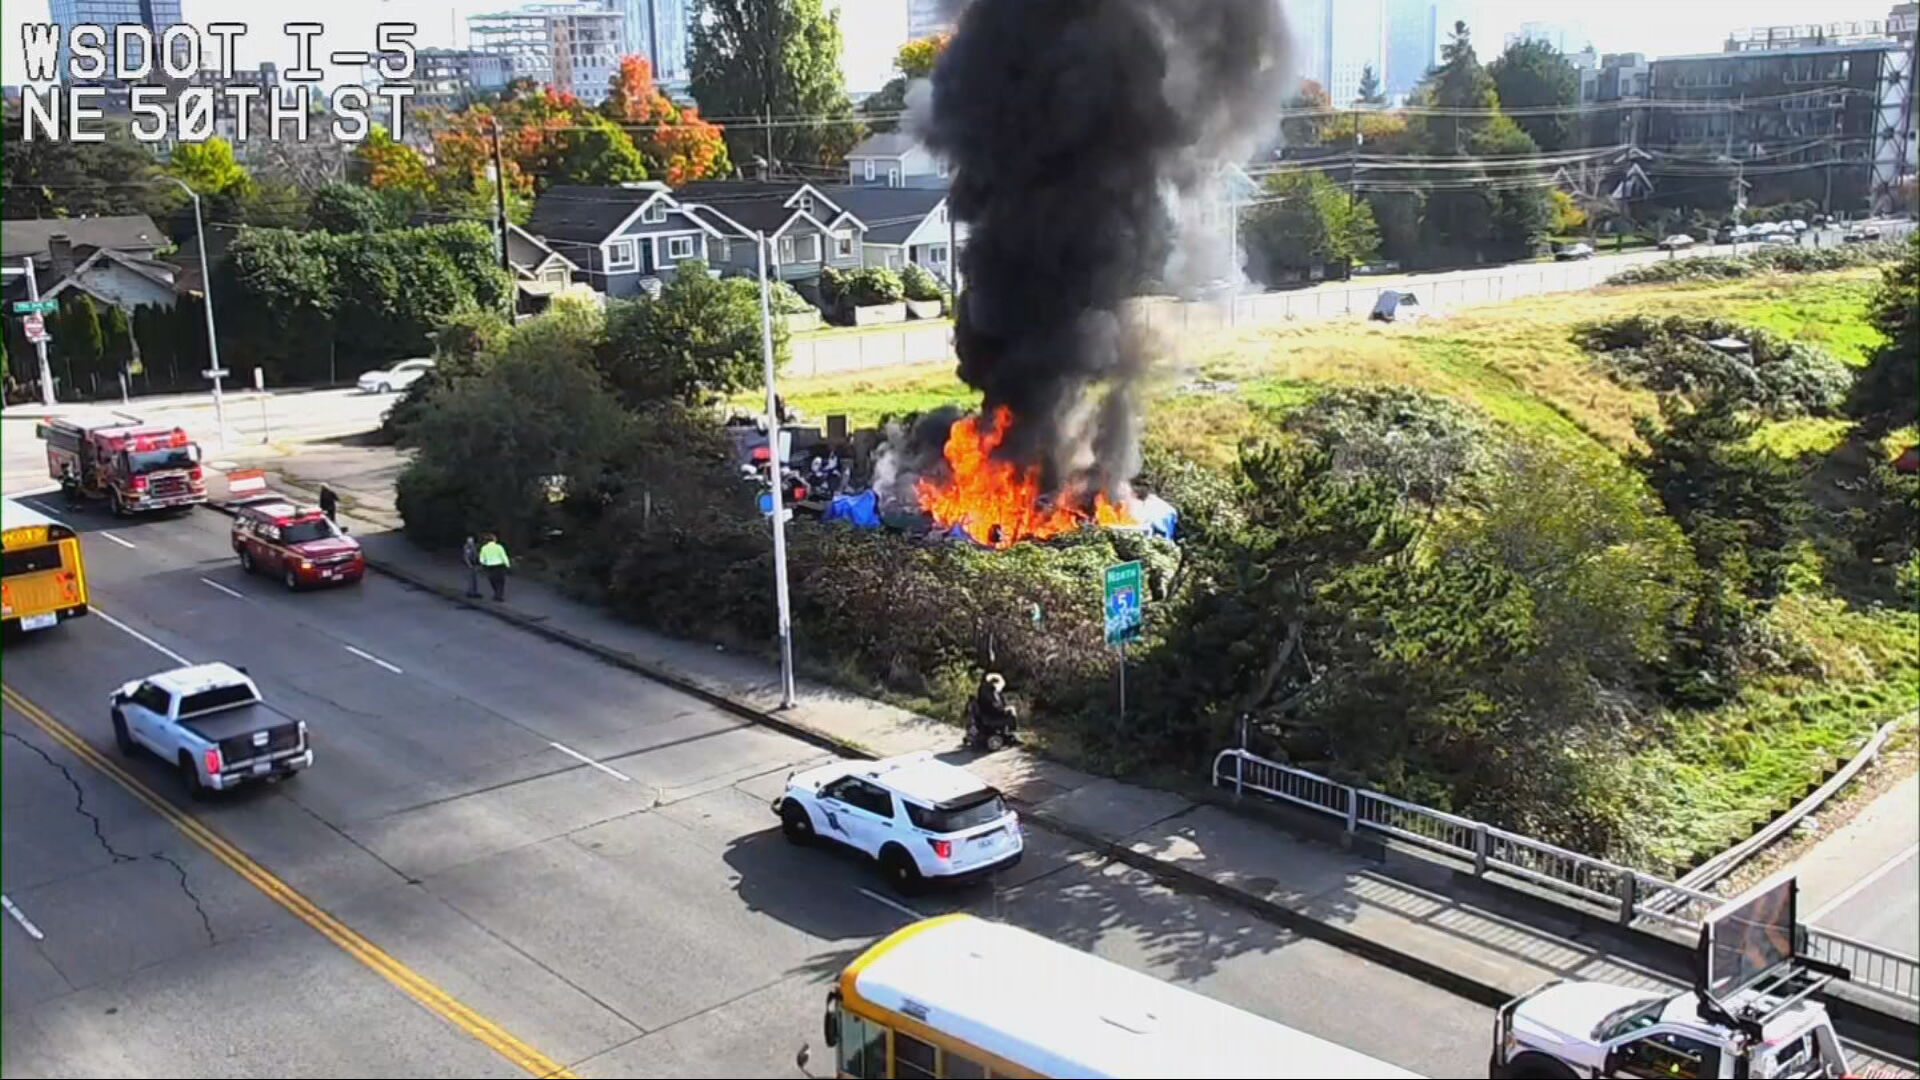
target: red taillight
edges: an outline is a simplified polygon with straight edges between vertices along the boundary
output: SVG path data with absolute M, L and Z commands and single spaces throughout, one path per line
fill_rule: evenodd
M 77 576 L 71 571 L 62 571 L 56 576 L 63 596 L 67 600 L 77 602 L 79 595 Z
M 203 472 L 201 467 L 195 466 L 190 473 L 190 479 L 195 482 L 200 482 L 203 478 Z
M 808 488 L 803 484 L 794 484 L 792 497 L 794 501 L 803 501 L 807 499 L 808 495 Z
M 945 860 L 950 858 L 952 853 L 952 841 L 943 839 L 930 839 L 929 842 L 936 856 L 940 859 Z
M 222 759 L 220 751 L 217 747 L 206 749 L 204 759 L 207 774 L 211 776 L 219 774 L 222 769 Z

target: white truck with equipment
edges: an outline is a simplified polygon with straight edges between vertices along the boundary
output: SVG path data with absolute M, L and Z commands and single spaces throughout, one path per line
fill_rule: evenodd
M 1807 1078 L 1850 1076 L 1844 1050 L 1826 1008 L 1814 996 L 1831 982 L 1849 978 L 1846 969 L 1800 955 L 1796 880 L 1789 879 L 1722 906 L 1702 926 L 1693 989 L 1670 995 L 1604 983 L 1555 980 L 1507 1004 L 1498 1011 L 1490 1073 L 1493 1078 L 1633 1077 L 1654 1078 Z

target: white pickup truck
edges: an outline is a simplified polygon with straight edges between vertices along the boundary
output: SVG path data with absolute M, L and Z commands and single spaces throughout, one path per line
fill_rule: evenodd
M 142 748 L 177 766 L 190 793 L 199 798 L 209 792 L 229 789 L 251 780 L 291 776 L 314 762 L 306 723 L 277 712 L 263 702 L 257 686 L 244 671 L 222 662 L 176 668 L 124 684 L 111 694 L 110 707 L 115 738 L 121 752 L 132 755 Z

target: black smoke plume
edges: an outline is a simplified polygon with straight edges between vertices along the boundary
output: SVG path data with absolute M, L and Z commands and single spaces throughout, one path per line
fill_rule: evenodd
M 1050 491 L 1070 486 L 1117 490 L 1138 468 L 1137 385 L 1150 353 L 1140 331 L 1127 314 L 1127 300 L 1155 289 L 1176 245 L 1176 204 L 1213 181 L 1219 163 L 1242 161 L 1277 106 L 1285 86 L 1285 30 L 1277 0 L 975 0 L 963 10 L 954 36 L 934 73 L 931 111 L 921 124 L 923 139 L 953 167 L 950 208 L 968 227 L 956 330 L 959 376 L 982 393 L 986 416 L 1005 405 L 1016 419 L 1002 454 L 1040 469 Z

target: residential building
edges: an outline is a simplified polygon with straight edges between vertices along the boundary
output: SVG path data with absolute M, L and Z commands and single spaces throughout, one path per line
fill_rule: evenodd
M 1602 54 L 1597 65 L 1589 69 L 1581 69 L 1581 102 L 1586 105 L 1603 105 L 1608 107 L 1589 110 L 1583 114 L 1584 140 L 1587 146 L 1634 145 L 1638 143 L 1645 110 L 1637 104 L 1645 100 L 1649 93 L 1650 64 L 1644 54 L 1636 53 Z
M 1334 105 L 1350 105 L 1357 99 L 1364 71 L 1369 68 L 1383 81 L 1388 64 L 1388 25 L 1386 0 L 1341 0 L 1336 4 L 1328 4 L 1330 13 L 1325 86 Z
M 861 221 L 866 228 L 861 237 L 862 264 L 900 270 L 910 263 L 923 267 L 951 286 L 954 249 L 965 245 L 967 226 L 949 218 L 946 190 L 932 187 L 888 187 L 883 185 L 857 184 L 840 186 L 822 186 L 816 189 L 827 199 Z
M 675 275 L 682 260 L 700 257 L 716 267 L 732 261 L 728 235 L 693 212 L 661 182 L 641 182 L 612 186 L 556 185 L 540 195 L 524 233 L 573 265 L 568 275 L 611 297 L 625 298 L 652 292 Z M 557 268 L 544 257 L 529 265 L 538 277 Z M 537 253 L 522 246 L 522 257 L 530 259 Z M 510 232 L 509 259 L 513 260 L 513 246 Z
M 580 0 L 531 4 L 512 10 L 472 16 L 468 19 L 470 49 L 507 59 L 509 79 L 525 78 L 568 91 L 592 104 L 606 99 L 610 79 L 617 69 L 624 38 L 624 13 Z
M 124 24 L 145 26 L 157 41 L 166 29 L 184 23 L 181 10 L 181 0 L 49 0 L 49 21 L 62 28 L 83 24 L 94 24 L 109 28 Z M 56 78 L 62 82 L 71 81 L 67 65 L 71 56 L 65 32 L 59 35 Z M 129 61 L 138 65 L 144 58 L 140 44 L 131 41 L 128 52 Z M 176 55 L 176 63 L 185 63 L 183 45 Z M 111 67 L 105 82 L 125 81 L 113 77 Z
M 756 237 L 768 237 L 768 273 L 811 291 L 824 268 L 853 269 L 863 266 L 863 241 L 867 225 L 815 185 L 797 181 L 698 181 L 682 185 L 673 193 L 690 214 L 709 225 L 722 242 L 710 245 L 709 265 L 728 274 L 757 274 Z
M 655 81 L 664 89 L 675 92 L 685 91 L 690 81 L 689 63 L 694 0 L 607 0 L 608 6 L 620 11 L 624 17 L 622 51 L 624 55 L 637 55 L 647 58 L 651 64 Z
M 901 131 L 875 133 L 854 146 L 847 154 L 849 185 L 946 189 L 949 174 L 946 162 L 935 155 L 911 134 Z
M 1657 101 L 1726 102 L 1728 108 L 1704 110 L 1649 109 L 1642 145 L 1686 159 L 1725 159 L 1753 166 L 1741 169 L 1753 203 L 1812 198 L 1831 210 L 1884 212 L 1916 165 L 1910 106 L 1914 51 L 1891 37 L 1884 22 L 1865 20 L 1816 26 L 1766 27 L 1735 31 L 1721 53 L 1659 58 L 1650 65 L 1649 96 Z
M 517 294 L 516 310 L 531 314 L 544 309 L 553 297 L 573 283 L 581 268 L 549 244 L 520 226 L 508 223 L 507 258 L 516 278 Z
M 943 32 L 950 32 L 954 27 L 958 10 L 963 6 L 963 0 L 906 0 L 908 17 L 908 38 L 917 39 Z
M 1887 20 L 1887 29 L 1889 34 L 1895 41 L 1913 48 L 1915 43 L 1917 30 L 1920 30 L 1920 3 L 1913 2 L 1895 3 L 1890 9 Z
M 40 297 L 58 299 L 71 292 L 86 293 L 102 304 L 118 307 L 128 312 L 147 304 L 170 306 L 175 302 L 178 267 L 156 258 L 166 236 L 146 214 L 99 218 L 10 220 L 0 223 L 0 261 L 11 267 L 31 257 Z M 26 298 L 25 276 L 15 275 L 7 283 L 3 297 L 9 301 Z
M 1400 99 L 1410 94 L 1437 60 L 1440 37 L 1437 6 L 1433 0 L 1387 0 L 1386 27 L 1386 65 L 1382 77 L 1386 91 L 1391 98 Z
M 471 103 L 477 96 L 503 89 L 512 78 L 512 64 L 507 56 L 470 49 L 425 48 L 417 51 L 415 72 L 412 82 L 414 93 L 411 102 L 412 106 L 457 110 Z
M 1578 20 L 1530 20 L 1522 23 L 1518 31 L 1506 35 L 1505 45 L 1510 46 L 1519 41 L 1533 41 L 1549 45 L 1561 53 L 1570 57 L 1591 48 L 1590 39 L 1582 22 Z

